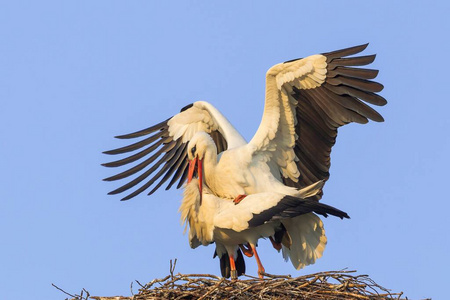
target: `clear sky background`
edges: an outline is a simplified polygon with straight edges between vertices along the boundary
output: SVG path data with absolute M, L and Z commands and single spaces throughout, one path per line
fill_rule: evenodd
M 341 129 L 332 154 L 331 177 L 325 187 L 323 201 L 349 213 L 351 220 L 324 219 L 328 242 L 324 256 L 314 265 L 298 272 L 265 241 L 260 242 L 260 255 L 268 273 L 299 275 L 307 273 L 348 268 L 370 276 L 378 283 L 395 291 L 403 291 L 411 299 L 430 297 L 441 299 L 449 297 L 445 282 L 450 266 L 448 200 L 449 110 L 448 75 L 450 50 L 449 1 L 178 1 L 0 1 L 0 291 L 2 299 L 64 299 L 65 295 L 53 288 L 51 282 L 74 294 L 85 288 L 94 296 L 130 295 L 130 283 L 136 279 L 143 283 L 169 274 L 169 259 L 179 258 L 176 272 L 220 274 L 218 259 L 212 260 L 214 246 L 190 249 L 179 220 L 180 190 L 160 191 L 149 197 L 144 195 L 122 203 L 117 196 L 106 195 L 119 184 L 100 181 L 116 172 L 99 165 L 112 159 L 100 152 L 127 144 L 112 137 L 148 127 L 178 112 L 181 107 L 198 100 L 206 100 L 218 107 L 248 140 L 258 128 L 263 109 L 265 72 L 274 64 L 296 58 L 370 42 L 366 54 L 377 53 L 377 58 L 372 67 L 381 70 L 377 79 L 386 86 L 381 93 L 388 101 L 388 105 L 379 109 L 386 123 L 352 124 Z M 248 274 L 257 275 L 255 259 L 247 259 Z

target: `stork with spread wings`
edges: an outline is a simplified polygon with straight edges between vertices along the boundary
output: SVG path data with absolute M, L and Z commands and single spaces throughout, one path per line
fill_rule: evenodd
M 258 273 L 262 276 L 264 270 L 256 250 L 256 243 L 260 237 L 269 237 L 275 249 L 283 249 L 285 258 L 290 258 L 295 267 L 299 268 L 312 263 L 322 255 L 326 242 L 325 232 L 321 221 L 314 213 L 325 215 L 329 213 L 342 218 L 348 217 L 346 213 L 317 202 L 322 196 L 322 188 L 329 175 L 331 149 L 335 142 L 338 128 L 348 123 L 367 123 L 369 119 L 378 122 L 383 122 L 382 116 L 365 103 L 381 106 L 386 104 L 386 100 L 376 93 L 383 89 L 382 85 L 371 80 L 377 76 L 379 71 L 357 67 L 373 63 L 375 55 L 347 57 L 360 53 L 366 48 L 368 44 L 289 61 L 274 66 L 267 71 L 264 113 L 259 128 L 249 143 L 210 102 L 199 101 L 184 107 L 181 112 L 162 122 L 146 129 L 117 137 L 121 139 L 143 138 L 131 145 L 105 152 L 111 154 L 135 153 L 122 159 L 104 164 L 107 167 L 119 167 L 136 162 L 134 166 L 104 180 L 113 181 L 135 175 L 134 179 L 109 193 L 116 194 L 135 188 L 121 200 L 127 200 L 147 190 L 152 194 L 166 182 L 168 189 L 178 182 L 177 189 L 187 181 L 191 183 L 187 188 L 180 211 L 191 229 L 189 236 L 191 247 L 216 242 L 216 253 L 221 259 L 221 269 L 224 276 L 236 277 L 244 272 L 245 266 L 241 250 L 248 256 L 254 255 L 258 264 Z M 246 203 L 235 208 L 230 200 L 237 204 L 248 196 Z M 198 196 L 192 192 L 192 182 L 198 185 Z M 191 181 L 196 173 L 199 180 Z M 206 200 L 202 206 L 202 193 Z

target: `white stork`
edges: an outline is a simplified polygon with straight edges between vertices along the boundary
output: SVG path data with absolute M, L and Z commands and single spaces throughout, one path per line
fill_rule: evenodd
M 195 179 L 186 185 L 184 196 L 180 209 L 182 221 L 189 225 L 189 241 L 192 248 L 202 245 L 206 246 L 213 242 L 217 243 L 216 252 L 219 257 L 228 254 L 230 265 L 230 274 L 222 272 L 223 276 L 235 279 L 242 273 L 236 270 L 235 259 L 238 255 L 239 245 L 250 244 L 251 253 L 255 255 L 258 266 L 258 273 L 261 278 L 265 271 L 260 259 L 256 250 L 257 241 L 261 238 L 272 236 L 282 228 L 285 233 L 285 238 L 282 243 L 283 253 L 287 261 L 288 257 L 296 269 L 312 264 L 321 257 L 327 241 L 322 221 L 315 213 L 325 216 L 332 215 L 342 218 L 349 218 L 346 213 L 335 208 L 321 203 L 313 199 L 303 199 L 274 192 L 268 192 L 252 194 L 246 197 L 245 200 L 236 205 L 229 199 L 220 198 L 213 194 L 206 186 L 200 194 L 197 184 L 198 179 Z
M 376 55 L 354 56 L 366 48 L 367 44 L 332 52 L 315 55 L 278 64 L 269 69 L 266 75 L 266 90 L 264 111 L 261 123 L 253 138 L 248 143 L 219 111 L 210 103 L 199 101 L 184 107 L 181 112 L 162 122 L 146 129 L 117 137 L 121 139 L 145 137 L 136 143 L 103 153 L 110 154 L 121 154 L 138 151 L 130 156 L 103 165 L 107 167 L 117 167 L 137 162 L 134 166 L 118 174 L 104 179 L 111 182 L 136 174 L 135 178 L 108 194 L 118 194 L 138 186 L 121 200 L 127 200 L 152 187 L 148 194 L 152 194 L 168 180 L 167 190 L 178 181 L 177 188 L 181 187 L 191 171 L 191 176 L 196 169 L 200 179 L 198 183 L 201 192 L 203 182 L 212 193 L 220 198 L 233 199 L 237 203 L 247 195 L 269 192 L 303 198 L 301 191 L 306 188 L 316 201 L 322 197 L 322 186 L 329 177 L 330 153 L 336 139 L 338 127 L 351 122 L 366 123 L 370 120 L 383 122 L 382 116 L 364 102 L 380 106 L 386 104 L 386 100 L 377 94 L 383 89 L 382 85 L 369 79 L 377 77 L 378 71 L 356 67 L 372 63 Z

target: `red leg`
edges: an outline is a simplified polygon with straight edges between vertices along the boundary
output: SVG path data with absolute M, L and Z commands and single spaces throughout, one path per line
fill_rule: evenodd
M 283 248 L 282 247 L 281 243 L 274 242 L 276 241 L 270 236 L 269 238 L 271 242 L 273 247 L 278 251 L 279 251 Z
M 245 195 L 238 195 L 233 201 L 235 205 L 241 202 L 247 195 L 243 194 Z
M 233 255 L 229 255 L 230 263 L 230 268 L 231 268 L 230 272 L 231 278 L 232 280 L 236 280 L 238 278 L 237 273 L 236 267 L 235 265 L 235 261 Z
M 258 268 L 258 272 L 259 278 L 263 279 L 263 275 L 261 274 L 265 273 L 265 271 L 264 267 L 263 267 L 258 254 L 256 250 L 256 247 L 252 244 L 250 244 L 252 250 L 255 256 L 255 258 L 257 262 Z
M 251 250 L 249 245 L 247 244 L 246 244 L 247 246 L 240 244 L 239 246 L 244 254 L 245 255 L 248 257 L 252 257 L 253 255 L 253 251 Z

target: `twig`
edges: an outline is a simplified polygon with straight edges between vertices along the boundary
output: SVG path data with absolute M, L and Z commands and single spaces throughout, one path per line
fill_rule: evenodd
M 171 277 L 173 280 L 173 276 L 175 269 L 177 261 L 176 257 L 172 266 L 172 260 L 170 260 L 170 271 Z
M 69 293 L 60 288 L 54 284 L 52 282 L 52 286 L 64 293 L 69 296 L 73 298 L 76 298 L 76 296 Z

